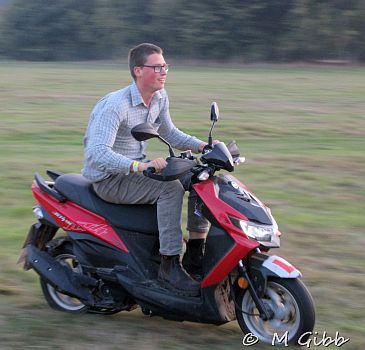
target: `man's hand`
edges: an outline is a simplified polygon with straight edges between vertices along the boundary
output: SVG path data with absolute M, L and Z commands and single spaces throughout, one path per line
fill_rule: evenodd
M 199 146 L 198 151 L 199 149 L 200 154 L 202 152 L 204 148 L 208 143 L 204 142 L 202 142 Z M 220 142 L 219 140 L 213 140 L 212 144 L 213 142 L 213 146 L 214 145 Z
M 142 172 L 143 171 L 150 167 L 151 167 L 155 168 L 157 173 L 161 172 L 167 165 L 167 163 L 165 159 L 161 158 L 158 158 L 154 160 L 146 163 L 143 163 L 141 162 L 138 167 L 138 171 Z

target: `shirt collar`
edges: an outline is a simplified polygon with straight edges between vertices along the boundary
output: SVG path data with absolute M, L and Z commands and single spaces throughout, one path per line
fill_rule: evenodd
M 144 102 L 139 90 L 135 82 L 135 80 L 132 84 L 130 89 L 131 93 L 132 106 L 134 107 L 139 105 L 142 104 L 144 105 Z M 157 100 L 162 98 L 162 94 L 161 94 L 160 90 L 159 90 L 155 92 L 155 93 L 152 101 Z

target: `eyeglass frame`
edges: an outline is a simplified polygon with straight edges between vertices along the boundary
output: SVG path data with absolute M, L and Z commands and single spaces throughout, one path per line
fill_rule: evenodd
M 166 64 L 162 65 L 141 65 L 141 67 L 145 67 L 154 68 L 154 72 L 157 73 L 161 73 L 162 69 L 164 69 L 166 73 L 167 72 L 169 71 L 169 64 Z

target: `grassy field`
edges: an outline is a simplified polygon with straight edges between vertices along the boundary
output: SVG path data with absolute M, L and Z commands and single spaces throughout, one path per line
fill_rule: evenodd
M 173 67 L 170 72 L 167 86 L 173 119 L 180 129 L 205 139 L 208 131 L 210 102 L 217 101 L 221 112 L 214 136 L 223 141 L 236 140 L 248 161 L 235 174 L 262 200 L 270 206 L 283 234 L 281 251 L 275 251 L 298 267 L 315 300 L 317 317 L 315 331 L 333 336 L 338 331 L 340 335 L 352 339 L 342 348 L 354 350 L 364 350 L 365 318 L 365 261 L 364 256 L 365 232 L 365 67 L 317 67 L 247 66 L 236 68 Z M 70 172 L 79 172 L 82 166 L 82 139 L 92 107 L 100 97 L 129 83 L 130 79 L 126 66 L 109 63 L 73 63 L 61 64 L 0 62 L 0 349 L 161 349 L 242 349 L 242 333 L 235 322 L 220 327 L 185 322 L 181 323 L 146 317 L 139 310 L 110 316 L 85 315 L 72 316 L 51 310 L 43 299 L 36 273 L 22 271 L 15 263 L 29 225 L 35 221 L 31 209 L 34 203 L 30 189 L 33 173 L 37 171 L 44 174 L 47 168 Z M 150 157 L 167 155 L 165 148 L 153 140 L 150 145 Z M 268 349 L 273 347 L 259 344 L 254 349 Z

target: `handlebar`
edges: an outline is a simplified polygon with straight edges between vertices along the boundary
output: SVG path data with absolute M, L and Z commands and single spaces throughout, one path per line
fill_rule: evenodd
M 158 181 L 171 181 L 179 179 L 183 175 L 190 171 L 193 167 L 197 165 L 197 163 L 195 159 L 184 158 L 180 157 L 169 157 L 165 160 L 167 161 L 167 165 L 161 172 L 157 173 L 155 167 L 148 167 L 144 172 L 143 170 L 143 175 Z
M 210 174 L 213 175 L 216 170 L 224 169 L 229 171 L 233 171 L 234 166 L 244 162 L 244 157 L 240 157 L 238 148 L 234 140 L 228 144 L 229 150 L 224 143 L 219 143 L 213 146 L 213 147 L 206 145 L 203 150 L 201 160 L 203 164 L 201 167 L 199 160 L 191 155 L 191 152 L 183 152 L 180 157 L 169 157 L 166 159 L 167 165 L 161 172 L 157 173 L 155 167 L 149 167 L 143 171 L 143 175 L 152 179 L 160 181 L 171 181 L 179 179 L 183 175 L 190 171 L 193 173 L 199 173 L 203 170 L 207 170 L 207 166 L 211 168 Z

